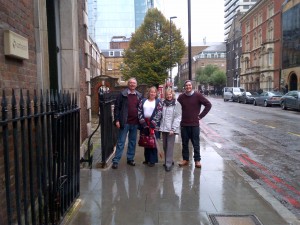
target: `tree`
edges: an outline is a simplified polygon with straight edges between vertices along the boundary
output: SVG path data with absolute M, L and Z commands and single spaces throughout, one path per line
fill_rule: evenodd
M 202 85 L 206 86 L 210 85 L 214 86 L 215 91 L 218 90 L 220 90 L 222 86 L 224 86 L 226 83 L 226 77 L 225 72 L 221 71 L 216 65 L 213 65 L 209 64 L 203 68 L 199 68 L 196 72 L 196 81 L 200 83 Z
M 143 23 L 132 36 L 129 44 L 129 48 L 124 52 L 124 63 L 125 65 L 122 71 L 123 76 L 127 80 L 131 77 L 135 77 L 140 84 L 146 84 L 150 86 L 164 83 L 168 76 L 168 69 L 176 65 L 183 56 L 185 51 L 185 44 L 180 31 L 172 22 L 171 26 L 172 34 L 171 44 L 172 48 L 170 52 L 170 23 L 157 8 L 153 9 L 149 9 L 144 19 Z

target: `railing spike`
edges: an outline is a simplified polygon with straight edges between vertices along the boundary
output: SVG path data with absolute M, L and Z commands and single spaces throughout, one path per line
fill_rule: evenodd
M 16 101 L 15 92 L 13 88 L 12 91 L 12 97 L 11 101 L 12 109 L 11 107 L 12 111 L 12 117 L 15 118 L 17 117 L 17 105 Z

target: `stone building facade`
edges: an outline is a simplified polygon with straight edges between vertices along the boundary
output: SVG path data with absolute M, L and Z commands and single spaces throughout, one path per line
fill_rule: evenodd
M 281 52 L 281 7 L 284 0 L 261 0 L 248 11 L 240 20 L 242 28 L 242 49 L 241 64 L 240 85 L 249 91 L 257 91 L 260 89 L 266 91 L 281 89 Z
M 202 46 L 192 46 L 192 50 L 191 53 L 192 57 L 191 66 L 191 72 L 192 80 L 194 88 L 197 88 L 198 85 L 196 81 L 196 73 L 199 68 L 203 68 L 208 65 L 216 65 L 221 70 L 225 72 L 226 70 L 226 47 L 225 43 L 221 42 L 222 43 L 206 43 Z M 189 53 L 186 53 L 181 62 L 178 73 L 179 79 L 182 84 L 185 80 L 189 79 L 189 61 L 187 55 Z
M 83 155 L 86 148 L 85 141 L 91 132 L 91 128 L 90 75 L 90 54 L 88 37 L 87 4 L 87 0 L 26 0 L 14 1 L 0 0 L 0 87 L 1 93 L 5 92 L 7 99 L 11 98 L 13 89 L 17 99 L 20 97 L 20 90 L 29 91 L 32 99 L 35 89 L 38 93 L 41 89 L 45 94 L 47 90 L 56 90 L 64 92 L 76 93 L 78 105 L 81 109 L 80 114 L 80 132 L 81 156 Z M 1 208 L 5 208 L 4 204 L 5 194 L 0 184 L 0 204 Z M 0 224 L 6 224 L 5 217 L 1 209 Z M 4 173 L 3 166 L 0 166 L 0 177 L 3 181 Z M 3 153 L 0 151 L 0 161 L 3 162 Z

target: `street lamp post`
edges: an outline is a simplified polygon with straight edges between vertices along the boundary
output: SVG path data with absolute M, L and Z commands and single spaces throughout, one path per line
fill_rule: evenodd
M 188 79 L 191 80 L 192 80 L 192 76 L 191 71 L 192 73 L 191 61 L 192 57 L 191 56 L 191 4 L 190 0 L 188 0 L 188 67 L 189 65 L 188 74 Z
M 171 84 L 172 80 L 172 19 L 178 18 L 176 16 L 172 16 L 171 18 L 170 16 L 170 74 L 169 81 Z

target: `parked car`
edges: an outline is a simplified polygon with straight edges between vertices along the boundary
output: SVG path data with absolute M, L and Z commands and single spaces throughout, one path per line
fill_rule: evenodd
M 254 98 L 259 95 L 258 94 L 257 92 L 248 92 L 244 91 L 238 98 L 237 102 L 246 104 L 248 103 L 253 104 Z
M 276 105 L 280 105 L 280 100 L 283 95 L 281 92 L 268 91 L 264 91 L 259 95 L 255 97 L 254 98 L 253 105 L 261 105 L 266 107 Z
M 237 101 L 239 96 L 240 96 L 243 91 L 246 91 L 243 88 L 239 87 L 224 87 L 223 92 L 224 103 L 226 101 L 232 100 L 233 101 Z
M 300 91 L 294 90 L 292 91 L 290 91 L 281 97 L 280 104 L 282 109 L 284 110 L 288 108 L 295 109 L 300 111 Z

